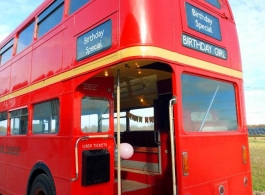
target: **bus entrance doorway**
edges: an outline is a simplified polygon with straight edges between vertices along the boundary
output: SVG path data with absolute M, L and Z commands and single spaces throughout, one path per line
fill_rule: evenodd
M 121 186 L 115 185 L 119 191 L 124 195 L 148 194 L 153 195 L 159 194 L 172 195 L 172 171 L 170 137 L 169 110 L 169 103 L 172 98 L 172 72 L 171 67 L 166 64 L 155 62 L 134 62 L 123 65 L 118 65 L 112 73 L 108 72 L 108 74 L 113 74 L 115 79 L 114 94 L 114 109 L 115 111 L 114 115 L 115 133 L 116 141 L 122 143 L 128 143 L 134 148 L 134 153 L 130 159 L 122 159 L 115 164 L 115 175 L 117 184 L 121 178 Z M 120 134 L 118 131 L 118 126 L 120 127 Z M 120 120 L 118 125 L 118 116 Z

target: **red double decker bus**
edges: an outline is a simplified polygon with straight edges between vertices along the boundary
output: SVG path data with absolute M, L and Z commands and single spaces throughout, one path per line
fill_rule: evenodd
M 170 1 L 148 0 L 108 0 L 46 0 L 19 26 L 0 44 L 0 195 L 53 195 L 80 194 L 89 195 L 112 195 L 116 194 L 129 195 L 143 194 L 150 195 L 252 195 L 252 187 L 242 79 L 242 70 L 238 39 L 234 19 L 227 0 L 174 0 Z

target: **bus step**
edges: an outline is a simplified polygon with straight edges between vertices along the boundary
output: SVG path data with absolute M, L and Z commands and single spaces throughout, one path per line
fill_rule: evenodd
M 127 192 L 134 191 L 147 188 L 148 188 L 152 186 L 149 184 L 142 183 L 130 180 L 122 180 L 122 192 Z
M 122 194 L 125 195 L 130 194 L 130 192 L 134 192 L 139 191 L 152 187 L 152 185 L 148 184 L 142 183 L 135 181 L 122 179 L 121 184 L 122 190 Z M 115 180 L 115 192 L 117 189 L 117 180 Z

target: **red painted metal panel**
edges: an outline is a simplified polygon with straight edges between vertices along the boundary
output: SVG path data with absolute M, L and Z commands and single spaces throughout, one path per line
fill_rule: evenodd
M 11 91 L 15 91 L 21 88 L 28 86 L 30 83 L 31 64 L 31 61 L 32 53 L 30 52 L 12 64 L 12 70 L 10 87 Z
M 172 2 L 161 1 L 157 0 L 149 1 L 138 1 L 130 0 L 128 1 L 121 1 L 120 17 L 120 48 L 127 47 L 134 45 L 148 45 L 157 46 L 171 50 L 175 50 L 174 40 L 175 38 L 173 30 L 173 24 L 174 24 L 172 12 L 168 10 L 172 10 Z
M 34 48 L 32 56 L 32 69 L 31 82 L 34 83 L 45 79 L 55 75 L 61 72 L 62 63 L 62 59 L 63 35 L 61 31 L 57 34 L 53 34 L 53 32 L 50 32 L 49 36 L 51 36 L 50 39 L 43 43 L 39 46 L 35 48 Z
M 10 63 L 9 63 L 4 66 L 6 67 L 0 67 L 0 84 L 1 82 L 0 87 L 0 96 L 7 94 L 10 92 L 10 78 L 11 68 Z

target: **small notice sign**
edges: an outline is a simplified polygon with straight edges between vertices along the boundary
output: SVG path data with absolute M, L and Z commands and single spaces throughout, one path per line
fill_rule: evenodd
M 79 61 L 83 59 L 93 55 L 107 49 L 111 47 L 112 43 L 112 24 L 111 20 L 108 20 L 108 21 L 95 28 L 80 36 L 77 40 L 77 60 Z
M 218 40 L 221 40 L 221 36 L 219 19 L 200 9 L 188 3 L 186 3 L 186 10 L 187 20 L 189 28 L 193 29 L 199 32 L 214 38 Z

